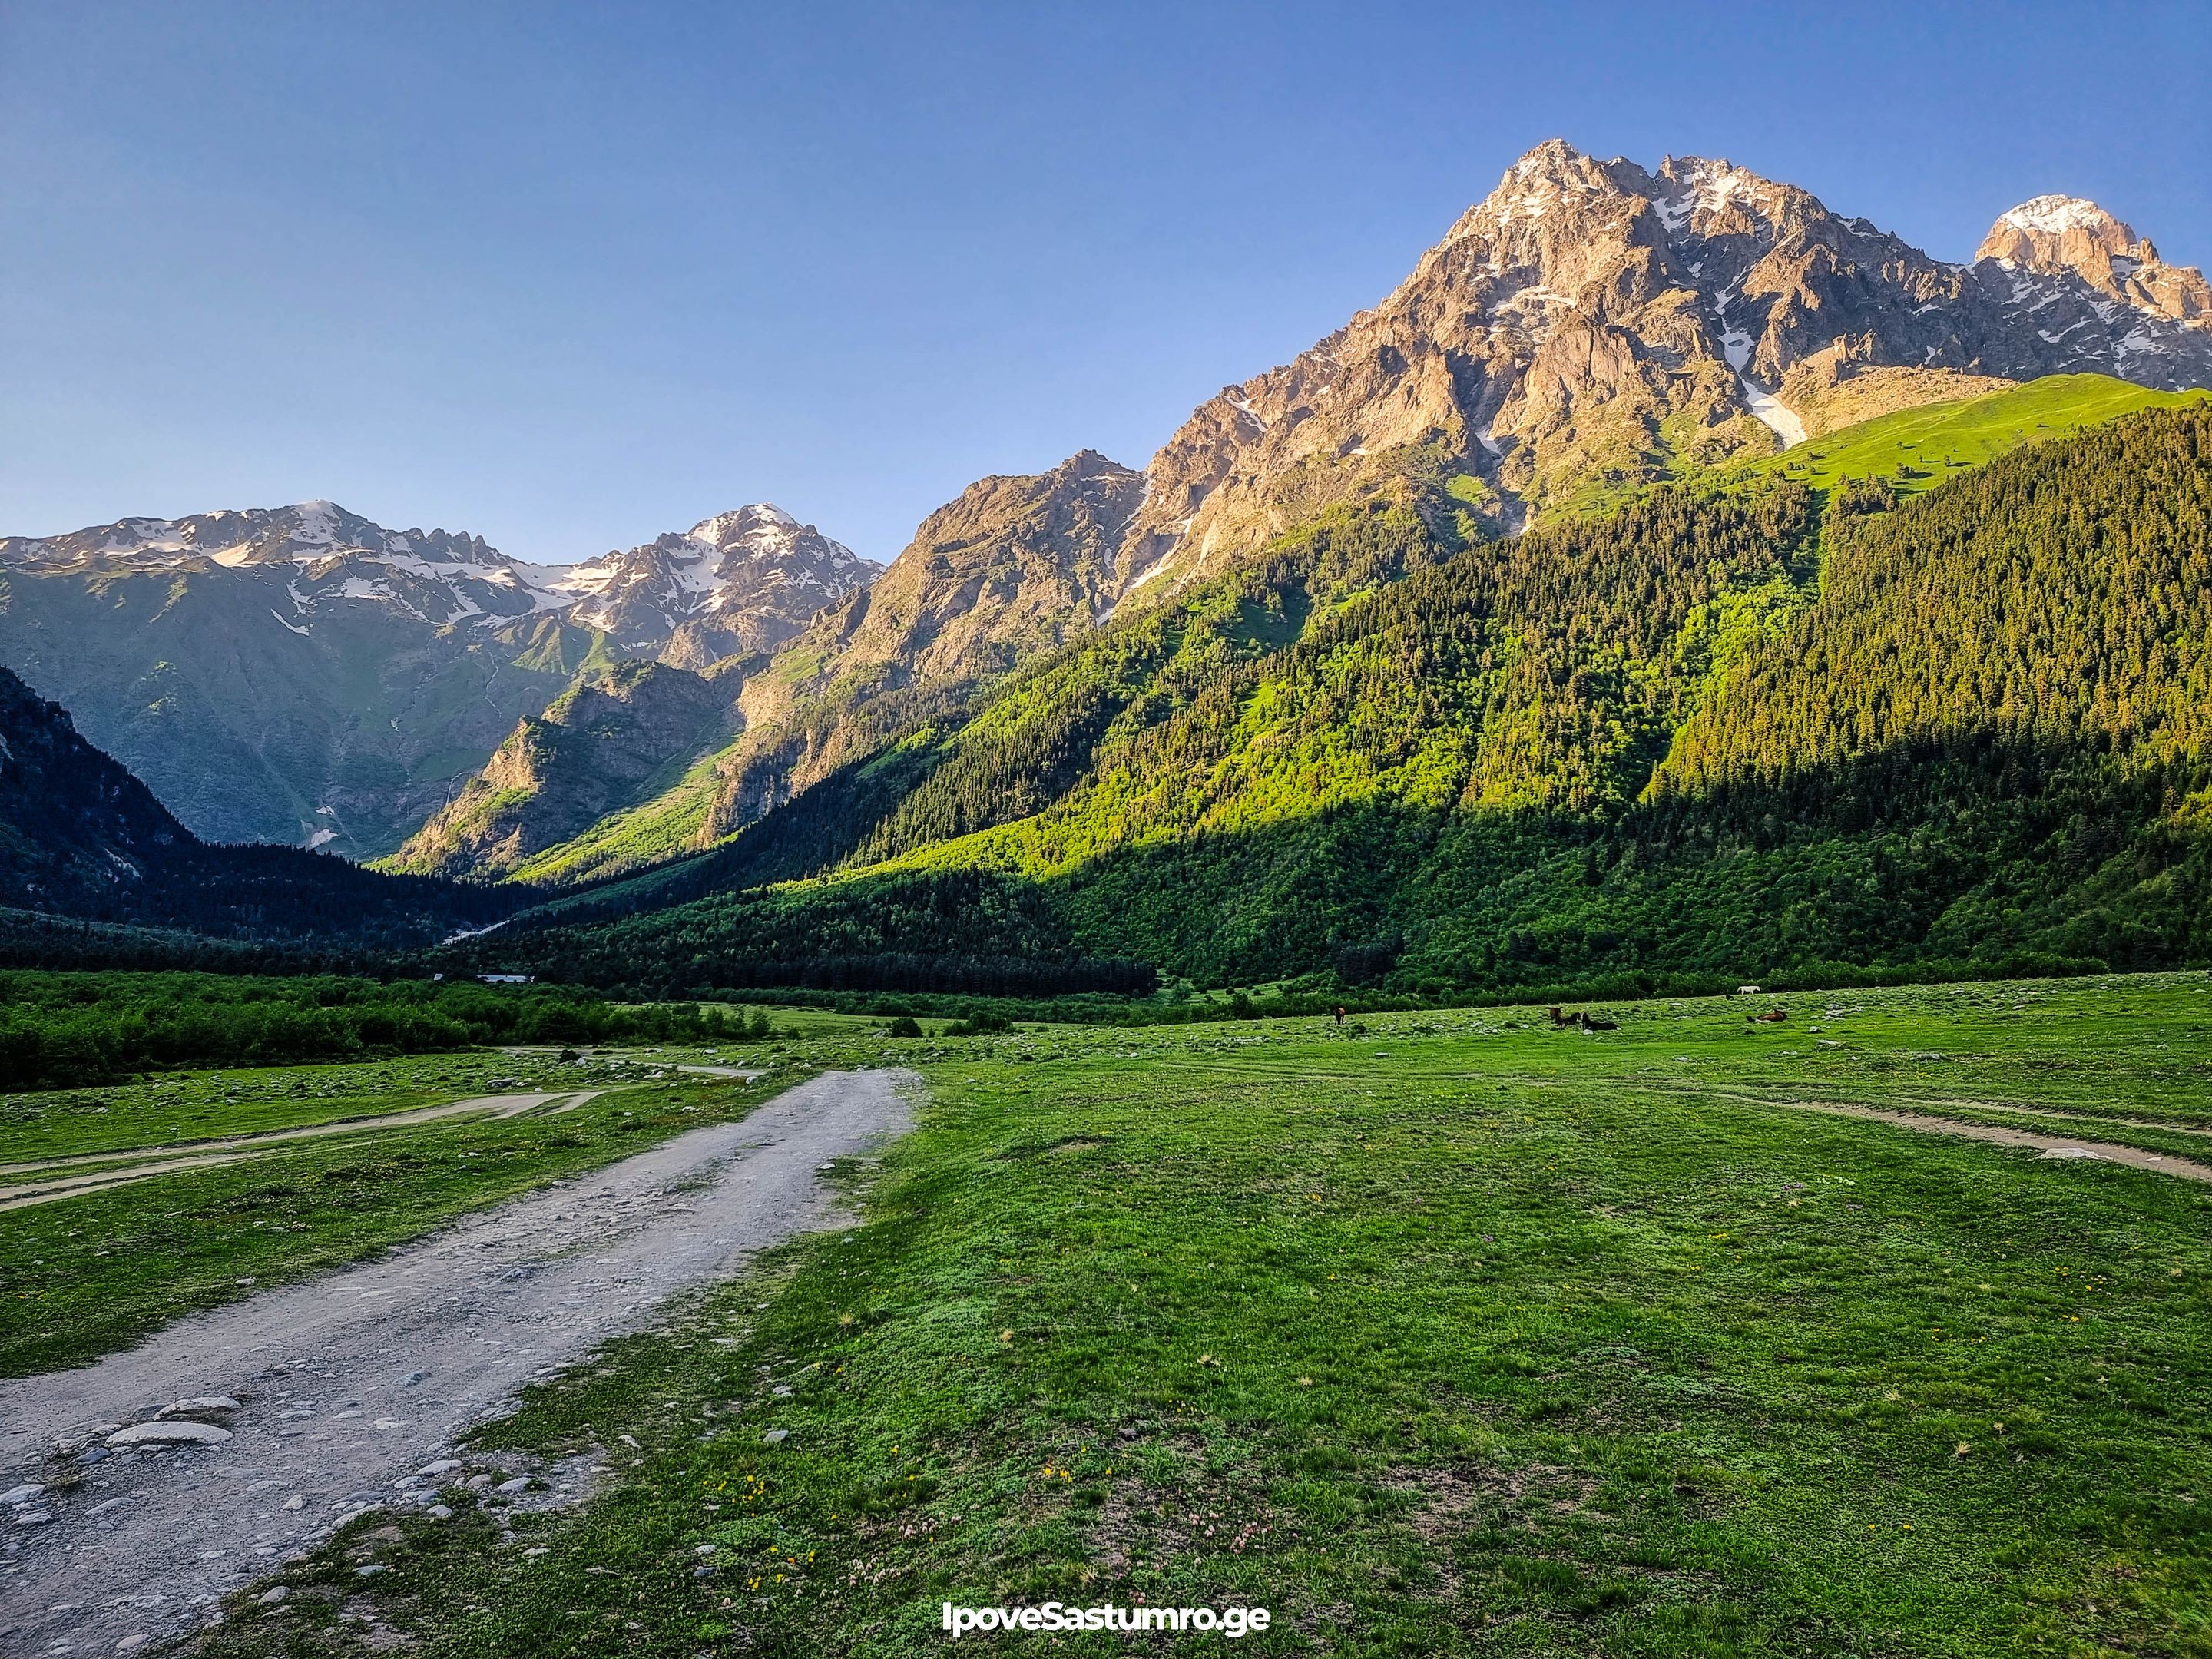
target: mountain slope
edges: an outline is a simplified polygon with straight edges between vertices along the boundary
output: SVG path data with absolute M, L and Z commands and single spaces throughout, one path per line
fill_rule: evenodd
M 975 726 L 830 863 L 832 884 L 707 896 L 663 912 L 502 939 L 502 957 L 616 982 L 665 962 L 669 983 L 757 983 L 738 945 L 772 925 L 786 957 L 830 947 L 828 915 L 898 915 L 955 875 L 1029 915 L 1054 918 L 1048 948 L 1066 959 L 1139 959 L 1204 983 L 1236 984 L 1308 972 L 1443 992 L 1797 972 L 1829 976 L 1863 964 L 2160 964 L 2212 958 L 2212 410 L 2157 410 L 2019 450 L 1895 508 L 1883 492 L 1837 489 L 1814 534 L 1814 495 L 1786 478 L 1751 496 L 1727 487 L 1660 491 L 1612 520 L 1571 521 L 1459 556 L 1324 617 L 1284 649 L 1241 659 L 1149 717 L 1109 719 L 1072 764 L 1042 728 Z M 1017 820 L 963 831 L 953 794 L 922 812 L 931 783 L 958 776 L 965 756 L 992 796 L 1044 799 Z M 777 833 L 780 812 L 745 833 L 720 859 Z
M 65 710 L 39 697 L 15 674 L 0 668 L 0 907 L 94 921 L 178 927 L 218 937 L 353 946 L 416 945 L 439 939 L 457 927 L 497 919 L 513 908 L 498 896 L 468 892 L 441 883 L 378 876 L 333 858 L 293 848 L 208 846 L 196 839 L 126 769 L 79 736 Z
M 744 671 L 756 659 L 735 659 L 702 675 L 664 664 L 629 662 L 582 679 L 548 706 L 541 716 L 525 718 L 483 768 L 392 857 L 379 866 L 401 872 L 480 878 L 509 874 L 546 849 L 584 833 L 602 819 L 637 802 L 672 763 L 680 766 L 721 746 L 737 724 L 733 698 Z
M 120 757 L 197 832 L 216 840 L 329 844 L 357 854 L 392 845 L 526 713 L 535 712 L 596 654 L 594 636 L 568 628 L 520 565 L 472 538 L 388 531 L 324 503 L 265 512 L 213 514 L 177 521 L 137 520 L 54 538 L 0 541 L 0 659 L 71 708 L 94 740 Z
M 1086 636 L 1111 602 L 1115 540 L 1142 499 L 1143 475 L 1085 451 L 1043 475 L 985 478 L 930 515 L 881 579 L 821 613 L 762 671 L 744 679 L 741 706 L 744 730 L 725 750 L 702 761 L 661 793 L 513 869 L 518 878 L 555 884 L 599 878 L 710 846 L 910 727 L 957 712 L 974 691 L 1069 640 Z
M 17 677 L 0 669 L 0 902 L 21 908 L 87 913 L 148 882 L 149 871 L 192 845 L 190 836 L 128 770 L 77 737 L 66 712 L 36 697 Z
M 881 635 L 860 671 L 837 658 L 835 631 L 866 612 L 860 599 L 821 617 L 801 646 L 828 639 L 817 656 L 796 648 L 747 686 L 756 708 L 778 680 L 831 688 L 781 703 L 781 722 L 768 718 L 720 757 L 702 762 L 659 798 L 627 809 L 511 871 L 521 878 L 555 886 L 665 861 L 727 839 L 746 823 L 811 791 L 826 791 L 799 812 L 789 810 L 714 865 L 723 884 L 778 879 L 872 849 L 876 857 L 911 842 L 912 831 L 892 825 L 928 823 L 940 838 L 1018 817 L 1039 805 L 1035 781 L 1003 775 L 981 757 L 987 736 L 1018 726 L 1064 757 L 1060 770 L 1086 763 L 1088 738 L 1141 707 L 1158 712 L 1264 641 L 1272 648 L 1358 595 L 1451 556 L 1459 539 L 1399 495 L 1326 512 L 1214 580 L 1183 588 L 1168 605 L 1130 605 L 1095 629 L 1070 622 L 1062 665 L 1043 647 L 1016 678 L 953 676 L 919 688 L 896 679 L 895 653 L 908 635 Z M 2102 375 L 2077 375 L 1890 415 L 1713 479 L 1791 478 L 1831 492 L 1845 478 L 1878 479 L 1906 497 L 2021 444 L 2041 441 L 2146 407 L 2179 405 L 2206 395 L 2159 393 Z M 731 794 L 748 786 L 758 791 L 751 814 L 729 813 Z M 867 603 L 927 568 L 901 564 Z M 706 891 L 707 875 L 695 870 L 674 884 L 686 891 Z M 991 482 L 1042 490 L 1046 479 Z
M 2203 405 L 2212 392 L 2158 392 L 2100 374 L 2057 375 L 1968 398 L 1925 404 L 1857 423 L 1776 456 L 1747 465 L 1753 474 L 1796 478 L 1826 490 L 1848 479 L 1877 480 L 1899 497 L 1911 497 L 2019 447 L 2064 436 L 2148 409 Z

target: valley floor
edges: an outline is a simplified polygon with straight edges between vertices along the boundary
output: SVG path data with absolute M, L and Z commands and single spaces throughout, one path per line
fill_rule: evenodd
M 1274 1618 L 1252 1650 L 1350 1654 L 1928 1655 L 2212 1653 L 2211 1192 L 2190 1165 L 2212 1164 L 2212 979 L 2172 975 L 1616 1006 L 1617 1031 L 1557 1030 L 1541 1010 L 1500 1009 L 1132 1030 L 1055 1027 L 993 1038 L 890 1040 L 848 1026 L 758 1048 L 784 1075 L 902 1063 L 927 1082 L 916 1127 L 852 1185 L 856 1225 L 793 1240 L 584 1365 L 526 1388 L 520 1411 L 466 1436 L 464 1468 L 598 1457 L 604 1484 L 587 1504 L 534 1515 L 451 1487 L 449 1518 L 367 1515 L 234 1598 L 200 1654 L 906 1654 L 936 1650 L 942 1602 L 1264 1606 Z M 33 1266 L 98 1282 L 125 1203 L 191 1207 L 240 1172 L 212 1170 L 0 1216 L 9 1291 L 40 1285 Z M 521 1183 L 546 1179 L 542 1142 L 637 1107 L 619 1090 L 571 1115 L 424 1126 L 407 1139 L 495 1138 Z M 67 1343 L 1 1330 L 19 1370 L 116 1345 L 121 1328 L 66 1295 Z M 396 1200 L 394 1225 L 433 1224 L 425 1176 L 386 1168 Z M 1052 1638 L 1054 1651 L 1109 1651 L 1122 1637 Z

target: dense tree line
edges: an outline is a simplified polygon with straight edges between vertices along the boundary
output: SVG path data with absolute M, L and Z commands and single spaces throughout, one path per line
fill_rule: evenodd
M 729 1016 L 686 1006 L 623 1006 L 576 989 L 367 980 L 332 976 L 268 978 L 185 973 L 48 973 L 0 972 L 0 1089 L 27 1090 L 110 1081 L 145 1070 L 187 1066 L 281 1064 L 459 1048 L 484 1044 L 686 1041 L 720 1036 L 729 1030 Z
M 1037 886 L 966 869 L 828 884 L 804 884 L 728 894 L 599 925 L 495 935 L 433 954 L 427 960 L 465 970 L 520 969 L 563 981 L 619 989 L 632 994 L 704 996 L 776 986 L 854 991 L 904 991 L 1037 999 L 1092 993 L 1145 995 L 1157 988 L 1158 974 L 1140 959 L 1082 951 Z
M 0 907 L 0 969 L 106 969 L 270 974 L 330 970 L 336 966 L 329 957 L 286 943 L 210 938 L 179 930 L 130 927 Z

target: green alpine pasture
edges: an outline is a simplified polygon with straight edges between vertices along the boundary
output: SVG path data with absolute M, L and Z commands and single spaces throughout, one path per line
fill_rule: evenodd
M 1914 496 L 2014 449 L 2061 437 L 2142 410 L 2205 404 L 2205 392 L 2162 392 L 2099 374 L 2051 375 L 2011 389 L 1907 409 L 1842 428 L 1742 468 L 1746 475 L 1788 477 L 1826 492 L 1851 479 L 1882 481 L 1899 497 Z
M 895 1656 L 941 1651 L 940 1604 L 1263 1605 L 1274 1619 L 1249 1651 L 1348 1655 L 1962 1656 L 2212 1655 L 2212 1188 L 2201 1181 L 1814 1109 L 1858 1106 L 2212 1153 L 2212 979 L 2180 974 L 1618 1004 L 1589 1031 L 1528 1006 L 1146 1029 L 1046 1027 L 983 1039 L 827 1033 L 802 1045 L 809 1065 L 909 1064 L 929 1090 L 916 1129 L 871 1166 L 842 1169 L 855 1219 L 791 1245 L 479 1431 L 485 1445 L 602 1455 L 604 1490 L 568 1520 L 516 1518 L 507 1539 L 459 1492 L 452 1521 L 362 1526 L 282 1571 L 283 1611 L 241 1601 L 201 1654 L 645 1655 Z M 1126 1651 L 1123 1637 L 969 1638 L 978 1650 Z

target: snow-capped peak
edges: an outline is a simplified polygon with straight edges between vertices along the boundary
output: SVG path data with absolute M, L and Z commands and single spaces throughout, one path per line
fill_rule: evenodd
M 574 566 L 533 573 L 579 624 L 607 632 L 626 647 L 647 645 L 687 623 L 699 623 L 749 647 L 789 636 L 818 609 L 871 582 L 881 568 L 773 504 L 756 503 L 709 517 L 691 528 Z
M 688 533 L 692 538 L 720 547 L 765 526 L 789 532 L 802 529 L 798 520 L 772 503 L 760 502 L 715 515 L 696 525 Z
M 2094 233 L 2114 228 L 2120 230 L 2124 240 L 2133 241 L 2133 234 L 2094 201 L 2057 194 L 2040 195 L 2013 208 L 1998 216 L 1997 225 L 2033 233 L 2060 235 L 2072 229 Z

